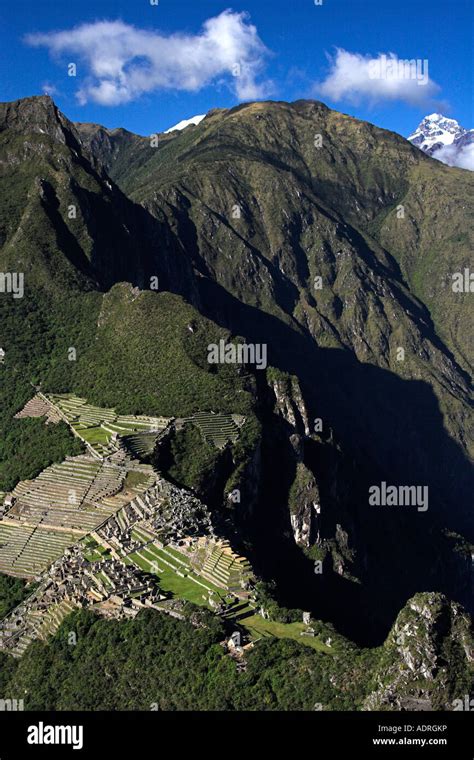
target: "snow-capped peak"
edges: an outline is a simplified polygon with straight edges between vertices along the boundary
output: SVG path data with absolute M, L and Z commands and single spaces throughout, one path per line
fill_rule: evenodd
M 420 123 L 415 131 L 407 138 L 410 142 L 427 154 L 449 165 L 474 170 L 474 149 L 473 130 L 467 130 L 455 120 L 438 113 L 434 113 L 425 117 Z
M 165 131 L 165 134 L 169 133 L 176 130 L 181 130 L 185 129 L 188 125 L 197 125 L 204 119 L 206 114 L 197 115 L 189 119 L 180 121 L 180 122 Z
M 467 131 L 454 119 L 448 118 L 438 113 L 434 113 L 427 116 L 423 119 L 414 133 L 408 137 L 408 140 L 424 151 L 431 155 L 433 151 L 439 147 L 452 144 L 454 140 L 462 136 Z

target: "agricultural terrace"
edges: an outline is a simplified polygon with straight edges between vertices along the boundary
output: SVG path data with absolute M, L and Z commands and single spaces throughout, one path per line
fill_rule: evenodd
M 78 397 L 73 394 L 49 394 L 45 398 L 54 406 L 61 418 L 68 423 L 75 434 L 82 439 L 93 455 L 103 458 L 118 450 L 118 439 L 124 436 L 142 433 L 155 433 L 155 440 L 157 433 L 161 432 L 170 422 L 170 418 L 160 417 L 125 415 L 118 415 L 114 409 L 98 407 L 88 404 L 86 399 Z
M 254 613 L 254 608 L 248 601 L 248 593 L 242 588 L 252 575 L 250 565 L 246 559 L 238 556 L 230 548 L 227 542 L 204 539 L 187 542 L 182 546 L 161 543 L 152 532 L 140 525 L 133 528 L 131 537 L 143 546 L 128 555 L 125 561 L 132 562 L 146 572 L 153 573 L 158 576 L 160 587 L 176 596 L 212 608 L 221 607 L 226 608 L 225 615 L 235 619 Z
M 239 415 L 223 414 L 218 414 L 211 412 L 199 412 L 190 417 L 181 419 L 177 423 L 187 424 L 191 423 L 196 425 L 200 431 L 205 441 L 212 444 L 218 448 L 224 448 L 228 441 L 236 442 L 239 435 L 239 428 L 243 425 L 245 418 Z
M 34 577 L 62 555 L 65 549 L 96 528 L 137 495 L 148 489 L 157 479 L 151 468 L 136 472 L 128 470 L 130 463 L 118 454 L 115 459 L 101 461 L 89 456 L 68 457 L 64 462 L 47 467 L 33 481 L 21 481 L 5 499 L 5 515 L 0 522 L 0 572 L 26 578 Z
M 17 639 L 13 648 L 9 649 L 9 653 L 17 657 L 22 656 L 29 645 L 32 641 L 39 638 L 43 641 L 54 635 L 63 621 L 76 607 L 70 600 L 63 600 L 52 605 L 46 610 L 31 610 L 28 615 L 28 629 L 26 633 L 20 636 L 17 627 L 17 619 L 15 615 L 9 617 L 4 621 L 2 621 L 2 631 L 4 637 L 13 636 Z

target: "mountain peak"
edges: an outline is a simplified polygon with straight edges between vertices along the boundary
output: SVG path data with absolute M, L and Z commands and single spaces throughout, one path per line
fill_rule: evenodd
M 449 119 L 442 114 L 436 112 L 429 115 L 428 115 L 424 118 L 422 123 L 428 121 L 439 121 L 443 120 L 455 122 L 455 120 L 451 119 Z
M 445 145 L 450 144 L 458 137 L 467 132 L 455 119 L 449 118 L 439 113 L 433 113 L 424 117 L 415 131 L 407 138 L 412 142 L 419 147 L 425 142 L 432 143 L 426 147 L 429 147 L 436 142 L 440 142 Z M 423 146 L 423 150 L 427 152 Z
M 52 99 L 48 94 L 20 99 L 16 101 L 0 103 L 0 131 L 9 128 L 21 134 L 47 134 L 55 140 L 63 143 L 67 142 L 66 132 L 74 132 L 73 126 L 65 116 L 61 113 Z
M 184 129 L 190 125 L 194 125 L 196 126 L 205 118 L 206 114 L 203 114 L 194 116 L 189 119 L 180 121 L 175 125 L 165 131 L 165 135 L 173 131 L 177 130 L 179 131 Z
M 408 137 L 409 141 L 430 156 L 450 165 L 465 168 L 472 169 L 472 156 L 465 156 L 466 144 L 471 144 L 471 138 L 466 138 L 472 130 L 467 130 L 456 120 L 439 113 L 431 113 L 422 120 L 415 131 Z

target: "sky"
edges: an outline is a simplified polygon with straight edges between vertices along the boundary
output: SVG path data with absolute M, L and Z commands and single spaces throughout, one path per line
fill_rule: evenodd
M 321 0 L 248 0 L 223 2 L 211 0 L 23 0 L 0 3 L 0 102 L 48 92 L 70 120 L 100 123 L 110 128 L 121 126 L 144 136 L 163 131 L 178 122 L 217 107 L 227 108 L 248 100 L 267 99 L 291 101 L 306 97 L 321 100 L 330 107 L 408 136 L 425 115 L 438 111 L 458 120 L 465 128 L 473 128 L 473 0 Z M 407 67 L 403 61 L 415 60 L 417 68 Z

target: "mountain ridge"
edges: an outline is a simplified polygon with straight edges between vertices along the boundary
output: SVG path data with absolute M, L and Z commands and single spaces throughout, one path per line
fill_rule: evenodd
M 246 494 L 247 504 L 230 517 L 244 541 L 252 545 L 263 577 L 276 576 L 286 606 L 311 606 L 349 628 L 354 609 L 377 610 L 376 640 L 418 585 L 443 589 L 469 605 L 472 600 L 471 576 L 464 550 L 445 528 L 472 536 L 472 516 L 468 507 L 471 478 L 468 462 L 470 405 L 467 294 L 453 294 L 447 278 L 463 266 L 469 250 L 468 239 L 458 237 L 468 214 L 457 200 L 472 192 L 472 178 L 465 172 L 436 163 L 398 135 L 334 112 L 316 101 L 254 103 L 212 112 L 196 127 L 159 140 L 155 148 L 149 140 L 121 132 L 69 125 L 49 106 L 39 103 L 36 127 L 30 128 L 38 101 L 5 109 L 2 149 L 21 194 L 21 207 L 28 208 L 30 192 L 41 234 L 9 215 L 9 196 L 2 197 L 3 261 L 13 268 L 28 260 L 37 283 L 65 289 L 64 275 L 47 258 L 65 259 L 79 289 L 97 299 L 96 326 L 89 322 L 92 343 L 101 346 L 101 357 L 78 369 L 76 391 L 87 375 L 87 392 L 109 406 L 124 399 L 128 389 L 113 381 L 113 357 L 120 354 L 136 405 L 160 403 L 134 366 L 134 351 L 149 353 L 160 327 L 147 317 L 159 302 L 172 311 L 164 293 L 150 293 L 147 280 L 158 271 L 161 290 L 175 292 L 179 311 L 182 298 L 198 311 L 186 318 L 194 336 L 199 313 L 223 333 L 268 345 L 271 373 L 252 372 L 238 392 L 249 391 L 261 426 L 240 461 L 220 462 L 219 481 L 228 478 Z M 401 484 L 426 482 L 432 495 L 429 516 L 369 511 L 366 487 L 382 480 Z M 82 190 L 91 192 L 89 219 L 66 223 L 70 186 L 82 212 Z M 77 257 L 71 261 L 71 237 L 58 252 L 56 232 L 64 222 L 74 238 Z M 324 555 L 328 578 L 315 579 L 312 562 L 319 551 Z M 185 343 L 196 367 L 207 367 L 201 345 Z M 5 355 L 21 349 L 15 336 L 16 312 L 8 312 L 12 329 Z M 300 420 L 323 419 L 323 436 L 309 434 Z M 103 214 L 103 198 L 122 210 L 113 217 Z M 320 492 L 320 516 L 312 509 L 310 495 Z M 407 544 L 402 557 L 392 536 L 404 536 Z M 106 234 L 111 228 L 125 232 L 112 245 Z M 310 519 L 309 540 L 305 545 L 300 527 Z M 18 110 L 25 106 L 31 118 L 19 125 Z M 184 452 L 176 470 L 184 470 L 191 452 Z M 216 482 L 205 485 L 216 502 Z M 143 343 L 132 343 L 135 333 L 143 334 Z M 45 304 L 38 311 L 49 325 Z M 404 348 L 405 359 L 397 360 L 397 349 Z M 15 243 L 23 236 L 23 253 Z M 79 353 L 90 358 L 87 346 Z

